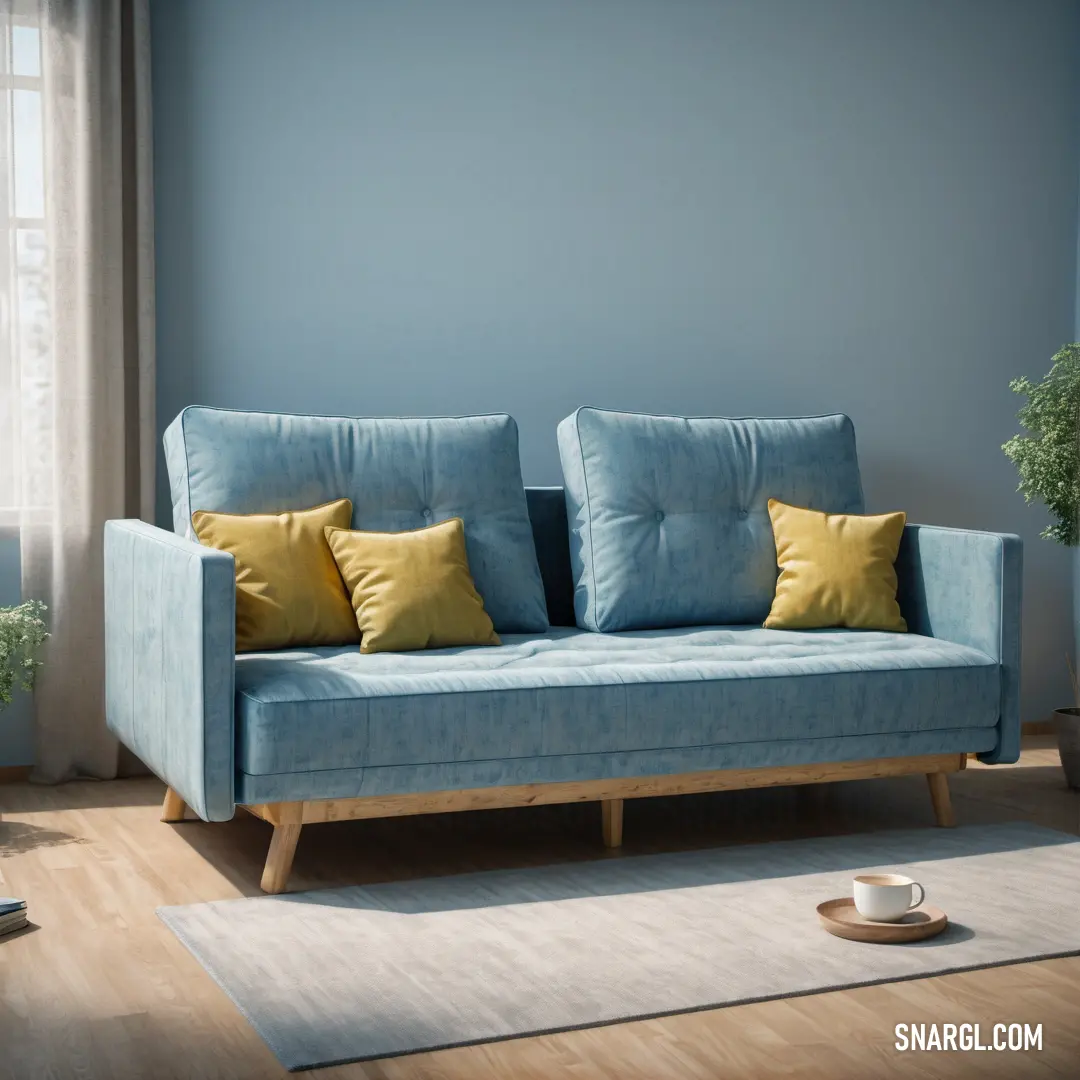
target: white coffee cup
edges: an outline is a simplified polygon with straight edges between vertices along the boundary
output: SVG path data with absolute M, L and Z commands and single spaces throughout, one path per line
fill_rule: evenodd
M 922 885 L 905 876 L 893 874 L 858 875 L 854 879 L 854 900 L 857 911 L 866 919 L 879 922 L 897 922 L 909 911 L 922 904 L 925 898 L 925 891 Z M 917 888 L 919 895 L 918 900 L 913 900 L 913 892 Z

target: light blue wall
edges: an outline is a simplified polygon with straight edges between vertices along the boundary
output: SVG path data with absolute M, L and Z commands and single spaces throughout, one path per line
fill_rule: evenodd
M 23 691 L 16 689 L 12 704 L 0 712 L 0 767 L 28 765 L 33 762 L 33 740 L 31 700 Z M 21 602 L 21 576 L 18 538 L 16 533 L 0 529 L 0 607 L 13 606 Z
M 1024 506 L 1000 445 L 1015 429 L 1011 376 L 1044 374 L 1053 351 L 1074 334 L 1080 38 L 1077 0 L 679 0 L 317 0 L 158 0 L 153 4 L 157 174 L 160 414 L 167 421 L 184 403 L 381 415 L 507 410 L 519 419 L 526 482 L 559 482 L 554 425 L 577 405 L 725 415 L 848 411 L 856 423 L 870 508 L 907 508 L 913 520 L 1017 531 L 1026 541 L 1025 717 L 1037 719 L 1069 697 L 1064 661 L 1072 643 L 1068 553 L 1036 538 L 1044 515 Z

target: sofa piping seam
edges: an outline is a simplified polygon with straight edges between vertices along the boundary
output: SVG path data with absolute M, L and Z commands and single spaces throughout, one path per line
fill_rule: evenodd
M 600 615 L 599 596 L 596 582 L 595 569 L 594 532 L 592 521 L 591 497 L 589 489 L 588 472 L 586 466 L 580 426 L 580 413 L 584 407 L 580 407 L 574 414 L 574 425 L 577 438 L 577 450 L 579 455 L 584 486 L 586 518 L 589 540 L 589 569 L 594 599 L 594 609 L 593 620 L 598 631 L 600 627 Z
M 388 694 L 367 697 L 356 695 L 347 697 L 315 698 L 306 697 L 285 701 L 267 701 L 254 695 L 249 688 L 241 688 L 237 693 L 260 705 L 271 706 L 352 701 L 407 700 L 437 696 L 501 693 L 525 693 L 540 690 L 568 690 L 638 686 L 680 686 L 718 682 L 742 682 L 752 680 L 801 679 L 849 675 L 890 675 L 900 671 L 958 671 L 1005 667 L 1002 663 L 969 646 L 960 646 L 982 654 L 989 663 L 957 665 L 939 665 L 897 669 L 859 669 L 852 671 L 796 673 L 780 675 L 747 675 L 717 679 L 685 679 L 657 681 L 644 680 L 633 682 L 623 680 L 607 683 L 591 683 L 564 685 L 544 685 L 532 687 L 505 687 L 494 690 L 487 688 L 472 690 L 435 690 L 428 693 Z M 400 678 L 404 676 L 370 676 L 374 678 Z
M 480 764 L 507 761 L 519 761 L 552 758 L 573 758 L 642 753 L 654 753 L 672 750 L 693 750 L 795 742 L 813 742 L 837 739 L 887 737 L 936 733 L 991 732 L 995 727 L 983 725 L 974 727 L 931 728 L 884 732 L 863 732 L 846 735 L 809 736 L 792 739 L 749 740 L 720 743 L 647 747 L 622 750 L 596 751 L 582 751 L 567 753 L 527 754 L 514 757 L 488 758 L 468 758 L 376 765 L 365 764 L 347 768 L 311 769 L 296 770 L 292 772 L 252 773 L 239 769 L 244 775 L 256 777 L 301 775 L 326 772 L 353 771 L 377 768 L 410 768 L 437 765 Z M 535 781 L 542 783 L 579 782 L 575 781 Z M 804 764 L 829 764 L 829 762 L 810 762 Z

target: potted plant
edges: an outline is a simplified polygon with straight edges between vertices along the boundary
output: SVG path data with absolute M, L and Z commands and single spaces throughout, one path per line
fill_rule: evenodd
M 42 616 L 46 608 L 40 602 L 31 600 L 14 607 L 0 608 L 0 711 L 12 702 L 12 692 L 16 684 L 29 691 L 33 686 L 35 674 L 41 663 L 37 658 L 38 650 L 48 635 Z
M 1031 434 L 1014 436 L 1003 445 L 1004 452 L 1016 466 L 1020 476 L 1019 490 L 1028 502 L 1042 501 L 1054 519 L 1041 534 L 1044 538 L 1075 547 L 1080 539 L 1080 353 L 1080 343 L 1066 345 L 1053 357 L 1051 369 L 1039 384 L 1034 384 L 1026 378 L 1014 379 L 1009 388 L 1029 400 L 1018 412 L 1018 421 Z M 1074 665 L 1070 658 L 1069 666 L 1073 681 L 1075 705 L 1054 711 L 1054 725 L 1062 764 L 1069 787 L 1080 788 L 1080 703 Z

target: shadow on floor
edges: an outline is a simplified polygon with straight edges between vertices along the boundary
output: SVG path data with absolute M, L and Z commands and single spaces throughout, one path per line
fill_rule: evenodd
M 161 805 L 164 792 L 161 782 L 151 775 L 112 781 L 90 780 L 75 780 L 56 785 L 41 784 L 24 781 L 0 784 L 0 814 L 12 814 L 134 806 Z
M 559 863 L 834 835 L 860 835 L 887 829 L 934 827 L 934 819 L 925 777 L 911 776 L 791 787 L 637 799 L 625 804 L 624 848 L 609 853 L 601 844 L 599 806 L 585 803 L 316 824 L 303 828 L 290 881 L 290 892 Z M 1021 820 L 1080 835 L 1080 793 L 1068 790 L 1059 766 L 1027 765 L 968 769 L 950 779 L 959 824 L 984 824 Z M 261 895 L 259 881 L 272 830 L 269 825 L 241 810 L 227 823 L 186 822 L 172 827 L 244 895 Z
M 73 836 L 65 832 L 36 826 L 27 823 L 0 821 L 0 859 L 22 854 L 38 849 L 56 847 L 71 844 L 84 844 L 89 843 L 88 839 Z
M 3 948 L 4 944 L 29 935 L 41 929 L 40 925 L 28 921 L 25 925 L 14 931 L 4 934 L 0 934 L 0 948 Z

